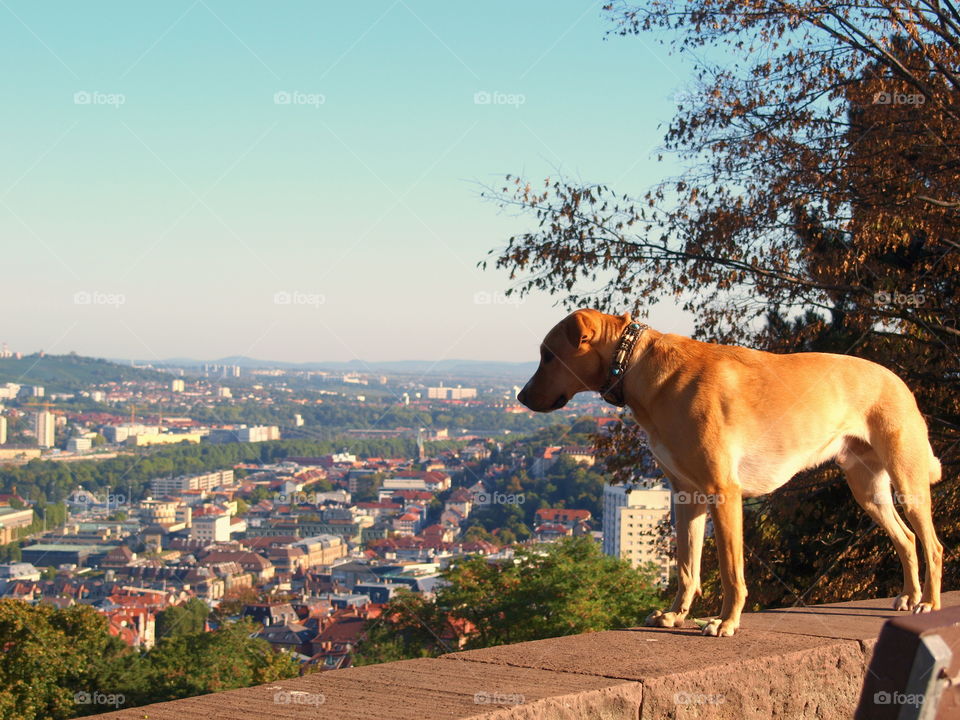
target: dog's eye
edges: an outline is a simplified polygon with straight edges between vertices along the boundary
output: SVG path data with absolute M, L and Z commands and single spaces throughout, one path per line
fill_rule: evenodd
M 541 350 L 541 360 L 543 364 L 547 364 L 554 359 L 554 355 L 549 351 L 544 349 L 545 350 Z

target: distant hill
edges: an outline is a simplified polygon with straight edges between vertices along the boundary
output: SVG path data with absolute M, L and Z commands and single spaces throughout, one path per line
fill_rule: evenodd
M 43 385 L 46 390 L 62 392 L 75 391 L 83 387 L 104 382 L 134 380 L 164 382 L 170 380 L 170 375 L 153 369 L 133 367 L 129 364 L 118 363 L 106 360 L 75 355 L 47 355 L 40 357 L 37 353 L 19 358 L 0 358 L 0 383 L 12 382 L 24 385 Z
M 301 363 L 262 360 L 241 356 L 232 356 L 208 361 L 180 358 L 166 360 L 163 364 L 178 367 L 199 367 L 204 364 L 237 365 L 244 369 L 254 369 L 275 368 L 291 370 L 345 372 L 358 372 L 394 374 L 407 374 L 428 377 L 485 377 L 524 380 L 536 369 L 537 362 L 518 362 L 482 361 L 463 359 L 381 361 L 368 362 L 358 359 L 347 361 L 320 361 Z

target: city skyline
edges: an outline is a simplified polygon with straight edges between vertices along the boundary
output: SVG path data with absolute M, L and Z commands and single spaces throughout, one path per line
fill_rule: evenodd
M 506 361 L 533 360 L 542 334 L 565 313 L 544 295 L 509 299 L 506 272 L 478 269 L 476 264 L 533 223 L 479 197 L 485 186 L 499 187 L 507 173 L 521 173 L 534 183 L 559 173 L 639 194 L 677 169 L 654 158 L 688 72 L 660 47 L 604 34 L 613 29 L 599 4 L 537 2 L 510 9 L 508 25 L 487 8 L 451 8 L 439 3 L 384 2 L 358 7 L 318 8 L 302 2 L 272 9 L 268 18 L 256 4 L 198 1 L 135 9 L 109 2 L 110 28 L 78 6 L 60 2 L 52 13 L 23 2 L 5 3 L 0 57 L 17 70 L 0 80 L 17 109 L 4 118 L 6 162 L 0 172 L 0 230 L 7 239 L 8 277 L 0 291 L 6 309 L 5 340 L 17 349 L 158 362 L 184 356 L 209 360 L 238 355 L 279 362 L 432 360 L 446 358 Z M 655 305 L 650 322 L 665 331 L 689 332 L 691 321 L 675 307 Z

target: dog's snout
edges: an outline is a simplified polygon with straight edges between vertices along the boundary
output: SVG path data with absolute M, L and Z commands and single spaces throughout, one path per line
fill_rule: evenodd
M 526 398 L 527 396 L 526 387 L 522 388 L 517 395 L 517 400 L 522 404 L 526 405 Z

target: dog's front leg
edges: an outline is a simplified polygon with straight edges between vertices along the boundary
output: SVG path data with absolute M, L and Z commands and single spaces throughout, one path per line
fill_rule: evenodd
M 699 493 L 674 492 L 673 496 L 675 509 L 677 540 L 678 592 L 669 611 L 655 610 L 646 620 L 646 625 L 657 627 L 682 627 L 695 598 L 701 594 L 700 582 L 701 553 L 703 544 L 707 506 L 701 499 Z
M 742 493 L 738 486 L 728 485 L 719 491 L 708 495 L 717 548 L 723 593 L 721 617 L 710 622 L 703 629 L 703 635 L 720 636 L 732 636 L 739 627 L 741 613 L 746 601 L 747 591 L 744 576 L 742 523 Z

